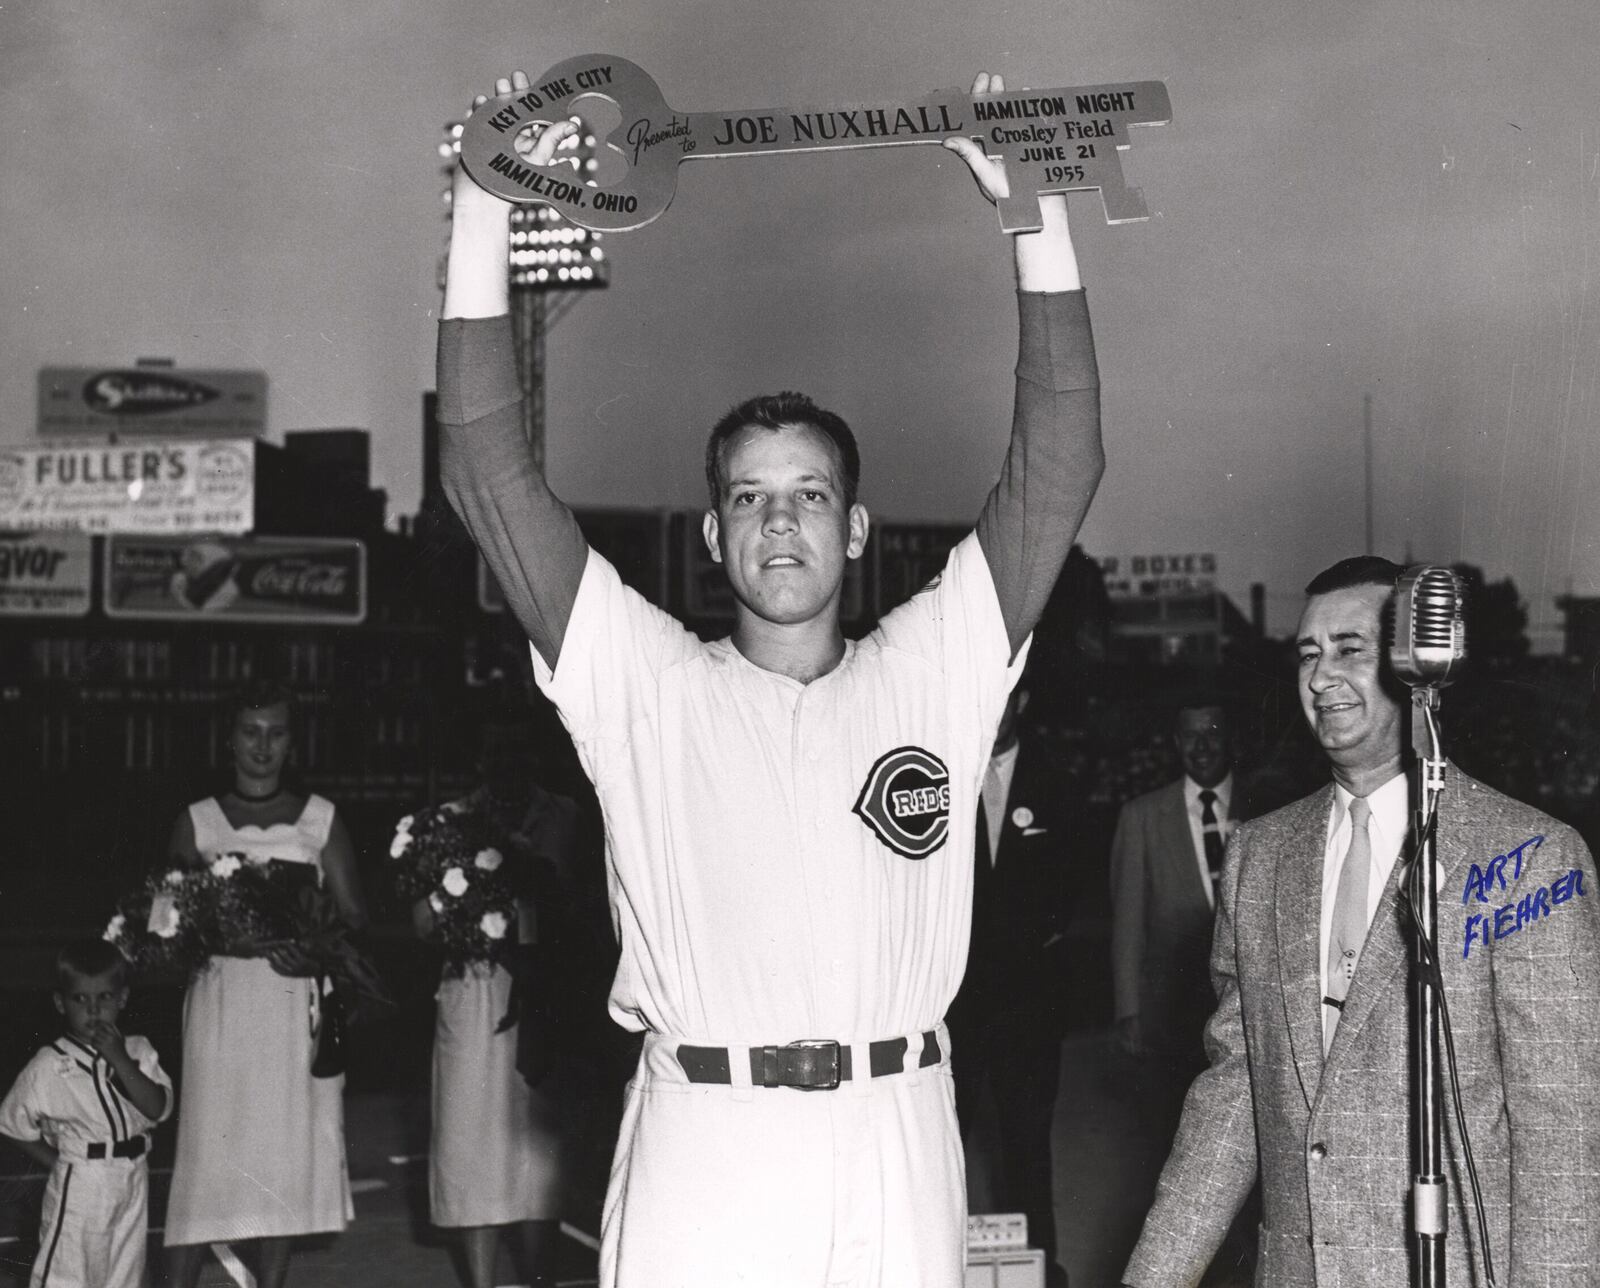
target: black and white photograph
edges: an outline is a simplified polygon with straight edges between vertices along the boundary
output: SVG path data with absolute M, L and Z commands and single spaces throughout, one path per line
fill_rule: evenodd
M 1600 1281 L 1600 43 L 1590 0 L 931 4 L 293 0 L 28 0 L 0 16 L 0 1288 L 1589 1288 Z

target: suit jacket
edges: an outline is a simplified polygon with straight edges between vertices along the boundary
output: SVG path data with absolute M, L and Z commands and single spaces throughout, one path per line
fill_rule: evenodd
M 1219 1003 L 1205 1033 L 1210 1066 L 1196 1081 L 1126 1279 L 1135 1286 L 1195 1284 L 1260 1170 L 1263 1216 L 1256 1284 L 1276 1288 L 1352 1288 L 1408 1282 L 1410 1159 L 1408 941 L 1402 932 L 1397 863 L 1364 945 L 1332 1048 L 1323 1056 L 1319 926 L 1323 856 L 1332 785 L 1237 831 L 1229 847 L 1212 962 Z M 1467 1121 L 1483 1193 L 1497 1282 L 1506 1288 L 1577 1288 L 1595 1283 L 1600 1263 L 1600 900 L 1591 855 L 1572 830 L 1450 768 L 1438 820 L 1439 948 Z M 1445 1139 L 1448 1192 L 1447 1277 L 1452 1288 L 1484 1285 L 1483 1257 L 1446 1079 Z M 1529 838 L 1545 840 L 1480 901 L 1468 877 Z M 1468 918 L 1487 913 L 1505 936 L 1466 944 Z M 1565 880 L 1569 897 L 1544 899 Z M 1519 906 L 1533 918 L 1516 927 Z
M 1051 1032 L 1064 1032 L 1069 986 L 1064 937 L 1071 910 L 1073 882 L 1082 878 L 1082 866 L 1074 867 L 1072 853 L 1077 817 L 1065 769 L 1045 744 L 1025 734 L 1021 737 L 994 863 L 990 863 L 986 828 L 978 827 L 972 934 L 965 979 L 952 1010 L 960 1014 L 963 1007 L 1004 1007 L 1007 1018 L 1017 1018 Z
M 1208 967 L 1215 916 L 1204 885 L 1184 799 L 1184 779 L 1126 802 L 1120 813 L 1112 845 L 1109 877 L 1112 908 L 1112 963 L 1115 1017 L 1139 1015 L 1143 1039 L 1151 1048 L 1200 1062 L 1203 1026 L 1215 1004 Z M 1230 799 L 1230 817 L 1238 819 L 1241 795 L 1237 775 Z

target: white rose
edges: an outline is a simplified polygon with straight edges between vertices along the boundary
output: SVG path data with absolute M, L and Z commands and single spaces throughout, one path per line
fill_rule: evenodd
M 443 914 L 445 910 L 445 906 L 443 901 L 436 892 L 429 896 L 429 905 L 436 914 Z
M 508 928 L 508 920 L 505 915 L 497 911 L 491 911 L 484 914 L 480 921 L 480 927 L 485 935 L 492 940 L 498 940 L 504 937 Z
M 153 905 L 149 922 L 149 930 L 158 937 L 168 939 L 174 937 L 179 927 L 180 917 L 176 904 L 169 901 L 161 901 L 157 904 Z
M 469 884 L 466 877 L 461 868 L 453 867 L 446 871 L 442 880 L 441 884 L 444 891 L 454 897 L 459 897 L 465 893 Z
M 105 930 L 103 937 L 108 942 L 116 942 L 122 935 L 125 925 L 125 916 L 120 913 L 111 918 Z
M 241 860 L 237 854 L 228 853 L 220 856 L 210 864 L 210 871 L 213 876 L 220 878 L 230 877 L 239 870 L 242 865 Z
M 169 870 L 164 879 L 165 884 L 169 886 L 176 886 L 181 885 L 186 878 L 186 874 L 180 869 Z
M 474 859 L 475 866 L 482 870 L 492 872 L 501 866 L 503 858 L 499 850 L 491 846 L 478 852 Z
M 397 832 L 404 832 L 409 833 L 414 823 L 414 815 L 408 814 L 400 819 L 396 825 Z
M 410 845 L 412 840 L 410 833 L 402 830 L 397 832 L 392 842 L 390 850 L 390 858 L 399 859 Z

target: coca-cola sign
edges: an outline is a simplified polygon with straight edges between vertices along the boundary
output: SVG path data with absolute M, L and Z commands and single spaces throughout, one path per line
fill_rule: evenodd
M 260 436 L 266 429 L 266 378 L 264 372 L 245 370 L 184 370 L 166 367 L 107 368 L 47 367 L 38 372 L 38 432 L 42 434 L 140 434 L 226 436 Z
M 106 614 L 112 617 L 337 624 L 354 624 L 364 620 L 366 605 L 365 545 L 360 540 L 207 536 L 190 538 L 109 538 L 106 546 L 104 586 Z

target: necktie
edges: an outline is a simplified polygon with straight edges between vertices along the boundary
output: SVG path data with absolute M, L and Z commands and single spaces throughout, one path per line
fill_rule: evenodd
M 1349 809 L 1351 835 L 1337 887 L 1329 941 L 1327 969 L 1327 991 L 1324 1008 L 1324 1040 L 1325 1054 L 1331 1046 L 1342 1008 L 1355 972 L 1368 927 L 1367 906 L 1372 856 L 1369 833 L 1370 807 L 1364 798 L 1352 798 Z
M 1215 791 L 1207 789 L 1200 791 L 1198 798 L 1203 806 L 1202 815 L 1203 841 L 1207 865 L 1214 889 L 1221 878 L 1225 847 L 1214 805 L 1217 798 Z
M 987 845 L 987 856 L 991 866 L 998 866 L 998 845 L 1004 826 L 1006 799 L 997 763 L 992 758 L 986 770 L 980 798 L 980 824 L 985 830 L 984 834 Z

